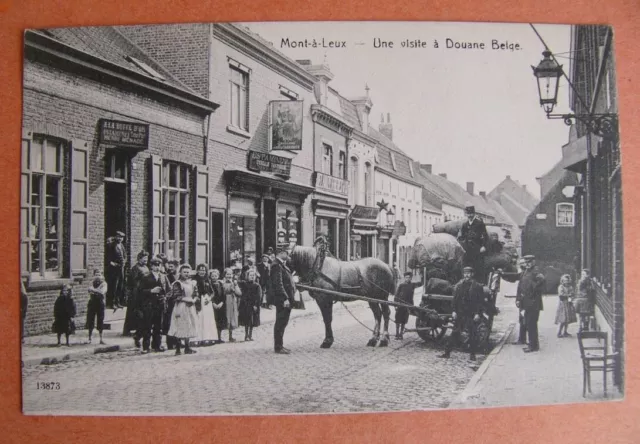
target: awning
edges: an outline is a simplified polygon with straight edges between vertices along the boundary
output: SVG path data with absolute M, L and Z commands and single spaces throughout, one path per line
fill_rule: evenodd
M 352 229 L 351 232 L 352 234 L 359 235 L 369 236 L 370 235 L 377 235 L 377 230 L 370 230 L 356 229 Z
M 247 170 L 239 169 L 228 169 L 223 172 L 230 188 L 237 188 L 241 184 L 251 184 L 263 187 L 269 187 L 306 196 L 313 192 L 314 188 L 310 186 L 272 175 L 268 175 L 264 173 L 251 172 Z
M 562 164 L 563 168 L 572 171 L 580 171 L 582 162 L 587 161 L 587 156 L 588 138 L 591 137 L 591 154 L 594 155 L 597 153 L 597 149 L 600 138 L 593 135 L 586 135 L 568 143 L 562 147 Z

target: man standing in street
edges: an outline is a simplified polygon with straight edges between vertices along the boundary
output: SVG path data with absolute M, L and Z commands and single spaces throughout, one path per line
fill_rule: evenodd
M 167 298 L 165 310 L 163 318 L 162 334 L 166 335 L 166 342 L 168 350 L 173 350 L 176 346 L 177 341 L 176 338 L 168 335 L 170 325 L 171 315 L 176 301 L 172 298 Z M 167 262 L 166 267 L 166 275 L 170 288 L 176 280 L 177 276 L 176 275 L 179 264 L 179 260 L 173 259 Z
M 107 307 L 116 309 L 124 307 L 124 279 L 125 275 L 126 251 L 122 242 L 125 236 L 123 232 L 117 230 L 114 242 L 107 244 L 107 268 L 106 277 L 108 289 L 107 298 Z
M 286 264 L 288 257 L 288 244 L 278 244 L 276 251 L 276 257 L 271 267 L 271 272 L 270 277 L 272 297 L 273 302 L 276 308 L 276 318 L 274 328 L 274 349 L 277 354 L 288 354 L 291 352 L 283 346 L 283 339 L 284 333 L 289 321 L 292 306 L 294 301 L 295 287 L 291 272 Z
M 454 289 L 453 310 L 452 315 L 454 327 L 451 334 L 448 338 L 445 347 L 445 352 L 438 357 L 445 358 L 449 358 L 454 344 L 460 341 L 461 332 L 466 328 L 469 335 L 469 342 L 470 360 L 475 361 L 476 357 L 475 353 L 477 344 L 477 326 L 480 321 L 480 317 L 482 314 L 484 298 L 483 286 L 476 282 L 473 277 L 474 273 L 473 268 L 466 266 L 463 270 L 463 279 L 457 283 Z
M 516 295 L 520 294 L 520 282 L 524 274 L 527 270 L 526 261 L 524 258 L 518 259 L 518 267 L 521 272 L 511 273 L 500 272 L 501 278 L 508 282 L 515 283 L 517 280 L 518 284 Z M 512 342 L 513 345 L 527 345 L 527 330 L 524 315 L 524 309 L 520 305 L 519 301 L 516 297 L 516 305 L 518 309 L 519 318 L 519 335 L 517 341 Z
M 461 227 L 457 237 L 459 242 L 465 251 L 463 259 L 463 266 L 468 267 L 472 267 L 474 271 L 475 280 L 482 284 L 486 283 L 484 268 L 484 256 L 488 239 L 488 235 L 485 224 L 480 218 L 476 216 L 475 207 L 471 205 L 466 205 L 465 210 L 467 221 Z
M 166 350 L 161 345 L 161 336 L 162 324 L 166 302 L 166 297 L 170 291 L 169 281 L 165 275 L 160 272 L 160 267 L 162 263 L 161 259 L 154 257 L 150 262 L 151 272 L 147 275 L 143 277 L 140 283 L 140 300 L 139 305 L 142 312 L 142 318 L 140 325 L 142 340 L 143 353 L 148 353 L 150 345 L 154 352 L 162 352 Z
M 539 312 L 543 310 L 542 293 L 545 287 L 545 277 L 535 269 L 535 257 L 532 255 L 527 255 L 523 257 L 524 261 L 524 270 L 520 273 L 503 273 L 502 275 L 505 280 L 513 282 L 517 279 L 518 283 L 516 299 L 516 304 L 524 320 L 523 325 L 521 322 L 519 341 L 513 344 L 524 344 L 528 335 L 528 346 L 524 348 L 524 352 L 527 353 L 539 351 L 538 326 Z

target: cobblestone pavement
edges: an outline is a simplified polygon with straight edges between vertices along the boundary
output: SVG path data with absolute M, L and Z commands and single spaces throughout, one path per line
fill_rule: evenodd
M 324 333 L 324 327 L 318 312 L 292 320 L 285 334 L 285 346 L 292 350 L 292 355 L 277 355 L 273 353 L 272 338 L 273 323 L 255 329 L 253 342 L 227 343 L 197 348 L 197 354 L 176 356 L 171 352 L 143 355 L 134 350 L 87 356 L 81 359 L 48 366 L 41 365 L 23 369 L 23 400 L 25 413 L 90 414 L 94 413 L 209 414 L 315 413 L 379 411 L 445 408 L 465 387 L 484 358 L 481 354 L 473 367 L 466 353 L 454 352 L 449 360 L 438 359 L 439 346 L 422 342 L 415 333 L 406 333 L 404 341 L 392 340 L 390 346 L 385 348 L 365 346 L 372 334 L 337 304 L 334 308 L 334 334 L 336 341 L 330 350 L 319 349 Z M 347 304 L 353 314 L 367 325 L 373 325 L 372 313 L 366 304 L 357 302 Z M 60 382 L 59 390 L 39 390 L 36 385 L 43 382 Z M 502 328 L 497 321 L 493 330 Z M 392 338 L 396 326 L 391 323 Z M 415 318 L 410 319 L 411 328 Z

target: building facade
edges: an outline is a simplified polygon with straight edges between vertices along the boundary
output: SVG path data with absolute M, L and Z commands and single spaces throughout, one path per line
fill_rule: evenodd
M 596 288 L 596 318 L 597 328 L 610 332 L 612 350 L 621 354 L 614 380 L 620 387 L 624 387 L 624 272 L 621 173 L 621 154 L 617 122 L 613 123 L 612 132 L 595 135 L 579 120 L 576 124 L 576 138 L 562 148 L 563 166 L 570 171 L 577 173 L 580 181 L 574 196 L 575 211 L 577 217 L 576 228 L 580 241 L 580 267 L 590 269 Z M 571 52 L 577 56 L 570 61 L 569 76 L 576 89 L 570 93 L 570 106 L 575 114 L 606 114 L 617 116 L 617 97 L 612 28 L 605 26 L 582 25 L 571 27 Z
M 95 270 L 105 270 L 105 243 L 118 231 L 125 233 L 126 267 L 132 266 L 139 250 L 150 250 L 161 244 L 164 251 L 188 261 L 198 261 L 200 232 L 196 215 L 202 209 L 197 198 L 207 190 L 200 177 L 206 173 L 206 126 L 219 106 L 182 83 L 113 27 L 29 31 L 25 33 L 24 94 L 21 183 L 21 274 L 29 295 L 29 308 L 25 325 L 27 334 L 50 332 L 54 301 L 64 284 L 73 284 L 78 313 L 78 328 L 82 327 L 88 298 L 87 289 Z

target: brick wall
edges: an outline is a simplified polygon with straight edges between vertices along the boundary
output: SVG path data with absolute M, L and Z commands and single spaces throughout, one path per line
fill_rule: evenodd
M 148 157 L 155 155 L 191 165 L 203 163 L 203 137 L 196 132 L 202 128 L 202 117 L 139 94 L 126 93 L 118 89 L 39 64 L 26 61 L 24 75 L 25 83 L 23 113 L 23 126 L 37 132 L 53 132 L 55 136 L 69 140 L 80 139 L 88 142 L 90 164 L 88 206 L 88 271 L 91 275 L 94 268 L 103 268 L 105 236 L 104 213 L 109 210 L 104 208 L 104 158 L 107 150 L 97 144 L 98 119 L 102 118 L 145 122 L 150 124 L 149 149 L 138 153 L 132 158 L 130 174 L 130 230 L 127 241 L 131 264 L 135 261 L 135 256 L 139 250 L 150 246 L 149 209 Z M 53 320 L 53 304 L 59 293 L 60 285 L 54 285 L 50 288 L 39 290 L 29 289 L 29 305 L 26 323 L 26 334 L 36 334 L 49 331 Z M 88 297 L 87 290 L 90 279 L 86 279 L 74 286 L 74 294 L 78 310 L 78 327 L 83 328 Z M 190 245 L 195 244 L 191 238 Z

